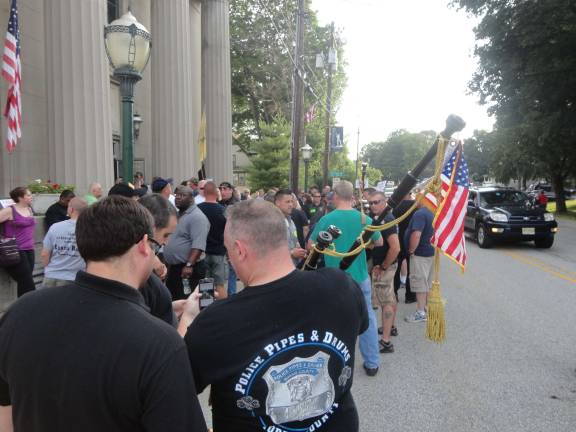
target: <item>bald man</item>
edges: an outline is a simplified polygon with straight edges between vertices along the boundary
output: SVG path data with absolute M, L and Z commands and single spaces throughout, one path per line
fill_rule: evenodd
M 43 248 L 41 254 L 41 259 L 44 266 L 44 279 L 42 287 L 45 288 L 65 285 L 75 280 L 77 272 L 85 269 L 86 265 L 79 253 L 77 248 L 75 231 L 76 227 L 76 222 L 80 214 L 85 210 L 88 205 L 86 201 L 80 198 L 76 197 L 71 199 L 68 205 L 68 214 L 71 218 L 65 221 L 53 224 L 48 231 L 43 242 Z

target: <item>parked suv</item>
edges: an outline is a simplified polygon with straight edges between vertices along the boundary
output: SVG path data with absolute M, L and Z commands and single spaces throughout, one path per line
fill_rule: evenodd
M 541 208 L 534 207 L 526 194 L 515 189 L 498 187 L 481 187 L 470 189 L 469 198 L 465 220 L 465 229 L 473 232 L 480 248 L 489 248 L 496 240 L 534 241 L 537 248 L 550 248 L 553 244 L 555 234 L 558 230 L 554 215 Z

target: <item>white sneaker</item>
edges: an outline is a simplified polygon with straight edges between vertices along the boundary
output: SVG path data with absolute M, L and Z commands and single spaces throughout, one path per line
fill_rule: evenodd
M 425 322 L 427 321 L 427 317 L 425 312 L 420 311 L 416 311 L 414 314 L 406 316 L 405 321 L 409 323 L 414 323 Z

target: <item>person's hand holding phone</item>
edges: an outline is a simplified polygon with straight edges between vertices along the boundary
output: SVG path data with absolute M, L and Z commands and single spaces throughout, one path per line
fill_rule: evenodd
M 184 337 L 188 328 L 195 318 L 200 312 L 200 307 L 199 302 L 200 296 L 198 286 L 192 293 L 191 293 L 183 307 L 183 311 L 181 315 L 180 320 L 178 327 L 178 333 L 183 337 Z

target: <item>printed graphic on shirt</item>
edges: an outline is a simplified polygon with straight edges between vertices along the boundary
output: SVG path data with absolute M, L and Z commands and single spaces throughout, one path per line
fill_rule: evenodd
M 266 402 L 266 412 L 277 425 L 294 421 L 300 421 L 324 414 L 335 401 L 334 386 L 327 369 L 329 359 L 329 355 L 323 352 L 317 352 L 314 356 L 306 358 L 296 357 L 287 363 L 269 368 L 263 377 L 268 385 L 268 396 Z
M 346 344 L 331 332 L 313 330 L 308 333 L 300 333 L 292 335 L 265 346 L 262 351 L 244 370 L 235 384 L 235 392 L 239 395 L 236 404 L 239 409 L 248 411 L 258 422 L 263 430 L 270 432 L 309 432 L 320 430 L 340 405 L 335 401 L 338 391 L 343 392 L 353 372 L 350 364 L 351 354 Z M 263 381 L 267 386 L 258 386 Z

